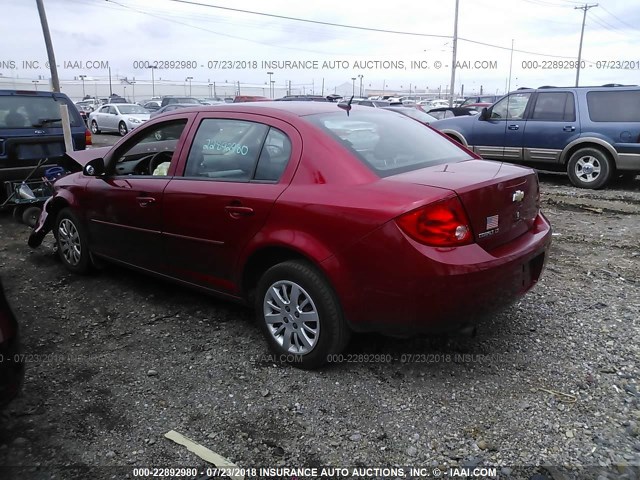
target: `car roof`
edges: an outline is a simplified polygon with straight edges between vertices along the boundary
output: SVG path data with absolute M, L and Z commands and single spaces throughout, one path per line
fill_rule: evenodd
M 180 114 L 191 112 L 191 111 L 200 113 L 209 112 L 239 112 L 248 114 L 269 115 L 273 115 L 281 117 L 299 117 L 316 114 L 341 112 L 346 114 L 344 109 L 338 107 L 339 103 L 327 102 L 289 101 L 286 102 L 278 101 L 262 102 L 224 103 L 224 104 L 208 106 L 209 105 L 193 106 L 180 110 Z M 351 108 L 363 109 L 363 111 L 374 112 L 377 110 L 366 106 L 352 105 Z

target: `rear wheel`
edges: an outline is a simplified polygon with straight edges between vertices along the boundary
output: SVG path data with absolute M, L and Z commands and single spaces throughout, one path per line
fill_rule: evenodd
M 88 237 L 84 227 L 77 217 L 73 214 L 69 208 L 64 208 L 58 214 L 56 221 L 55 232 L 58 253 L 60 258 L 67 269 L 74 273 L 84 274 L 89 272 L 91 264 L 90 254 L 88 250 L 87 241 Z
M 40 216 L 41 212 L 41 208 L 36 206 L 33 206 L 26 208 L 22 214 L 22 222 L 32 228 L 36 226 Z
M 127 134 L 128 130 L 127 126 L 126 126 L 125 122 L 121 121 L 119 124 L 119 133 L 121 136 L 125 136 Z
M 258 284 L 256 299 L 256 316 L 271 348 L 278 356 L 278 360 L 300 368 L 310 369 L 318 367 L 327 362 L 329 355 L 341 352 L 348 342 L 350 333 L 345 321 L 336 295 L 324 276 L 308 263 L 296 260 L 277 264 L 265 272 Z
M 96 121 L 97 120 L 92 120 L 91 123 L 91 132 L 94 134 L 99 134 L 100 132 L 100 130 Z
M 567 165 L 567 172 L 571 182 L 576 187 L 592 189 L 597 189 L 606 185 L 612 177 L 614 167 L 608 155 L 599 149 L 593 148 L 582 148 L 572 154 Z

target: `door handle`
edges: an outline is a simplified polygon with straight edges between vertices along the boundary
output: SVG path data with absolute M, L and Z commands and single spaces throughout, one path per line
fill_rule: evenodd
M 156 199 L 153 197 L 139 196 L 141 197 L 135 197 L 138 202 L 139 206 L 144 208 L 145 207 L 149 206 L 155 203 Z
M 519 125 L 515 124 L 511 124 L 513 125 L 509 125 L 508 128 L 510 130 L 517 130 L 519 129 Z
M 563 129 L 563 131 L 567 132 L 571 132 L 575 131 L 575 126 L 564 126 Z
M 254 214 L 254 210 L 249 207 L 238 206 L 234 205 L 230 205 L 225 207 L 225 211 L 233 218 L 238 218 L 246 216 L 250 216 Z

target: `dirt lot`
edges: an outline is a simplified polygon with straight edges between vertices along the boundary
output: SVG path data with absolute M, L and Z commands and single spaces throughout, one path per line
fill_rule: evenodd
M 524 299 L 496 317 L 473 339 L 393 339 L 370 335 L 354 337 L 346 354 L 378 354 L 384 361 L 340 363 L 310 373 L 272 363 L 259 330 L 245 309 L 116 267 L 85 277 L 68 274 L 54 255 L 51 235 L 35 252 L 26 245 L 28 227 L 14 223 L 10 215 L 0 213 L 0 273 L 21 323 L 27 366 L 23 393 L 3 414 L 0 426 L 0 464 L 17 468 L 0 470 L 1 478 L 134 478 L 133 467 L 203 467 L 207 464 L 185 448 L 163 437 L 172 428 L 245 468 L 321 466 L 347 467 L 416 466 L 495 466 L 501 478 L 639 478 L 640 452 L 640 178 L 599 192 L 571 188 L 565 176 L 542 174 L 544 211 L 555 227 L 551 259 L 540 283 Z M 87 471 L 69 467 L 97 467 Z

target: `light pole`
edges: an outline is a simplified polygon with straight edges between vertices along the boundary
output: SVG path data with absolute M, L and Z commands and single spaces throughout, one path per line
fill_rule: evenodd
M 152 97 L 155 97 L 155 87 L 154 70 L 158 67 L 154 66 L 150 66 L 149 69 L 151 69 L 152 73 Z
M 352 77 L 351 80 L 352 78 L 352 96 L 355 96 L 355 83 L 356 77 Z
M 132 94 L 133 96 L 133 101 L 135 104 L 135 85 L 136 83 L 135 78 L 129 83 L 131 83 L 133 92 Z
M 128 103 L 128 100 L 126 94 L 126 84 L 124 87 L 124 92 L 123 97 L 124 95 L 125 101 L 126 99 Z
M 271 98 L 274 98 L 275 96 L 275 80 L 271 80 L 271 91 L 273 94 Z
M 363 90 L 362 92 L 363 86 L 363 76 L 362 74 L 358 75 L 358 76 L 360 80 L 359 92 L 359 96 L 362 97 L 363 95 Z
M 269 98 L 273 99 L 272 88 L 272 75 L 275 73 L 273 72 L 267 72 L 267 73 L 269 76 Z
M 84 75 L 79 75 L 79 79 L 80 78 L 82 82 L 83 99 L 84 101 L 85 95 L 85 78 L 88 76 Z
M 193 77 L 189 76 L 184 80 L 189 82 L 189 96 L 193 95 L 192 94 L 192 91 L 191 82 L 193 79 Z
M 34 83 L 35 89 L 37 91 L 38 91 L 37 84 L 38 86 L 39 80 L 32 80 L 32 83 Z
M 209 90 L 209 98 L 212 98 L 212 88 L 213 84 L 211 83 L 208 84 Z

